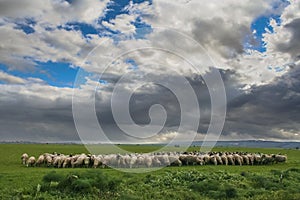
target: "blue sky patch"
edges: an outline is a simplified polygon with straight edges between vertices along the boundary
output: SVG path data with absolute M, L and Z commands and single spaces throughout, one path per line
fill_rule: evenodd
M 127 59 L 126 58 L 125 63 L 129 64 L 129 65 L 128 69 L 133 70 L 138 70 L 138 66 L 136 62 L 134 61 L 136 60 L 131 59 Z
M 107 9 L 105 16 L 100 19 L 100 21 L 109 21 L 116 18 L 118 15 L 125 14 L 129 14 L 129 11 L 124 8 L 129 5 L 130 1 L 131 0 L 123 0 L 119 1 L 110 1 L 112 2 L 108 4 Z M 134 0 L 131 2 L 136 3 L 142 3 L 148 1 L 150 5 L 152 4 L 152 0 Z
M 35 32 L 34 28 L 32 27 L 34 27 L 36 23 L 37 22 L 32 19 L 26 18 L 24 20 L 20 20 L 15 22 L 15 29 L 19 29 L 26 33 L 26 34 L 30 34 Z
M 148 24 L 146 24 L 146 23 L 142 21 L 140 17 L 139 16 L 133 24 L 136 28 L 136 33 L 134 37 L 137 39 L 145 39 L 145 36 L 148 34 L 152 32 L 152 27 Z
M 268 31 L 272 33 L 275 32 L 270 24 L 271 19 L 274 19 L 277 23 L 279 26 L 281 22 L 280 19 L 280 15 L 271 15 L 269 16 L 262 16 L 254 20 L 251 25 L 251 31 L 255 31 L 255 32 L 252 36 L 254 37 L 254 41 L 250 41 L 249 40 L 250 38 L 253 39 L 252 37 L 248 38 L 248 40 L 246 44 L 246 48 L 259 51 L 260 52 L 265 52 L 266 50 L 265 44 L 263 40 L 263 34 L 264 34 Z
M 42 75 L 42 77 L 38 77 L 44 80 L 51 85 L 59 87 L 72 87 L 75 80 L 76 75 L 78 71 L 78 67 L 71 67 L 73 66 L 68 63 L 58 62 L 55 63 L 50 61 L 49 62 L 43 63 L 37 63 L 38 65 L 39 71 L 40 69 L 42 73 L 38 73 Z
M 285 7 L 289 5 L 289 2 L 286 0 L 281 0 L 281 1 L 274 3 L 272 6 L 274 10 L 277 10 L 277 14 L 273 14 L 263 15 L 255 19 L 251 24 L 250 28 L 252 32 L 255 31 L 255 33 L 254 34 L 250 36 L 246 36 L 244 44 L 244 49 L 249 49 L 256 50 L 260 52 L 265 52 L 266 50 L 265 44 L 263 40 L 263 34 L 265 34 L 268 30 L 271 34 L 272 33 L 274 32 L 273 28 L 270 24 L 271 19 L 275 20 L 278 26 L 279 25 L 281 24 L 281 13 Z
M 100 78 L 99 83 L 103 85 L 107 85 L 109 83 L 105 80 L 101 79 Z
M 123 9 L 128 5 L 130 1 L 128 0 L 122 0 L 120 1 L 112 1 L 108 4 L 106 14 L 101 20 L 105 21 L 109 21 L 116 18 L 117 15 L 123 14 L 127 14 L 129 13 L 128 10 Z
M 50 62 L 36 62 L 37 66 L 36 65 L 36 70 L 32 71 L 8 71 L 8 70 L 6 66 L 2 64 L 0 64 L 0 70 L 2 70 L 7 73 L 25 79 L 30 77 L 42 79 L 43 80 L 50 85 L 58 87 L 73 87 L 73 84 L 75 80 L 79 67 L 73 67 L 68 63 L 58 62 L 54 62 L 48 61 Z
M 87 37 L 88 34 L 98 34 L 98 33 L 97 29 L 93 27 L 93 26 L 89 24 L 76 22 L 71 22 L 73 23 L 68 23 L 62 26 L 59 26 L 58 29 L 64 29 L 68 31 L 74 30 L 76 31 L 80 31 L 84 37 Z

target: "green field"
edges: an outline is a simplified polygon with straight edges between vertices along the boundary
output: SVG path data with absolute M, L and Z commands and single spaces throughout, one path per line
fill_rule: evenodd
M 286 154 L 289 162 L 285 163 L 262 166 L 198 166 L 168 167 L 149 173 L 127 173 L 112 169 L 87 169 L 83 168 L 69 169 L 61 169 L 41 167 L 26 167 L 21 164 L 20 155 L 25 152 L 36 157 L 40 154 L 47 152 L 58 152 L 66 154 L 73 153 L 88 153 L 87 149 L 82 145 L 44 144 L 1 144 L 0 149 L 2 153 L 2 157 L 0 160 L 0 199 L 231 199 L 300 199 L 300 151 L 293 149 L 264 149 L 250 148 L 218 147 L 213 150 L 218 151 L 238 151 L 249 152 L 276 153 Z M 160 146 L 152 145 L 119 145 L 120 148 L 133 152 L 148 152 L 157 150 Z M 68 185 L 63 185 L 63 181 L 72 175 L 76 175 L 80 178 L 89 177 L 92 179 L 95 177 L 96 183 L 87 178 Z M 107 145 L 92 146 L 99 152 L 106 153 L 110 153 L 111 148 Z M 199 150 L 199 147 L 191 147 L 189 151 Z M 105 186 L 107 180 L 111 181 Z M 37 188 L 40 184 L 42 189 Z M 43 178 L 46 174 L 48 178 Z

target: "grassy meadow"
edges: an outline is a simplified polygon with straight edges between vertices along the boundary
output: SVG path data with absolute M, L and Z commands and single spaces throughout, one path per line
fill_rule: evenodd
M 26 167 L 21 164 L 20 155 L 25 152 L 36 157 L 40 154 L 47 152 L 57 152 L 66 154 L 89 153 L 85 146 L 81 145 L 47 144 L 0 144 L 0 149 L 2 153 L 2 157 L 0 160 L 0 199 L 300 199 L 300 150 L 292 149 L 243 148 L 231 147 L 216 147 L 213 151 L 241 151 L 246 152 L 279 153 L 288 155 L 288 162 L 273 165 L 251 166 L 226 166 L 222 165 L 214 166 L 210 165 L 200 166 L 168 167 L 148 173 L 127 173 L 113 169 L 101 169 L 72 168 L 63 169 L 40 167 Z M 160 147 L 156 145 L 119 145 L 120 148 L 133 152 L 149 152 L 157 150 Z M 90 146 L 102 153 L 113 153 L 109 145 Z M 189 151 L 199 150 L 199 147 L 190 147 Z M 80 177 L 75 181 L 71 180 L 73 176 Z M 176 147 L 169 149 L 176 151 Z

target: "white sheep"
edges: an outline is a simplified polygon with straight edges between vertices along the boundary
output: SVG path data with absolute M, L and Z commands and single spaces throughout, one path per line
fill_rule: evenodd
M 175 166 L 181 166 L 182 164 L 183 163 L 179 160 L 179 156 L 175 155 L 170 155 L 169 157 L 170 165 Z
M 228 162 L 229 164 L 234 165 L 235 165 L 235 159 L 233 155 L 232 154 L 228 154 L 227 156 Z
M 153 155 L 151 156 L 152 160 L 152 164 L 154 167 L 158 167 L 161 166 L 161 163 L 156 155 Z
M 24 165 L 26 165 L 26 161 L 27 161 L 29 157 L 27 153 L 23 153 L 25 154 L 22 154 L 21 158 L 23 166 Z
M 217 159 L 215 155 L 211 155 L 213 156 L 210 156 L 210 162 L 215 165 L 219 164 L 218 163 Z
M 217 154 L 215 156 L 218 164 L 223 165 L 223 162 L 221 157 Z
M 71 162 L 72 158 L 71 156 L 66 156 L 64 159 L 62 166 L 63 168 L 70 167 L 71 166 Z
M 228 165 L 228 159 L 226 154 L 222 154 L 221 157 L 223 164 Z
M 36 166 L 42 166 L 40 165 L 44 164 L 45 160 L 45 156 L 44 155 L 40 155 L 37 160 L 36 162 Z
M 248 165 L 250 164 L 249 157 L 246 155 L 241 155 L 241 156 L 243 160 L 243 164 L 244 162 L 247 166 Z
M 30 156 L 32 157 L 29 157 L 26 163 L 28 168 L 30 165 L 31 167 L 34 166 L 34 165 L 36 161 L 35 157 L 34 156 Z
M 274 155 L 273 157 L 275 161 L 275 163 L 284 162 L 288 161 L 287 160 L 287 156 L 283 155 Z
M 152 167 L 152 157 L 150 155 L 146 155 L 144 158 L 144 162 L 147 168 L 148 166 L 148 168 Z
M 53 164 L 52 163 L 53 160 L 51 155 L 46 155 L 45 157 L 45 161 L 48 167 L 49 167 Z
M 132 154 L 129 167 L 131 168 L 135 167 L 136 162 L 137 160 L 137 156 L 133 155 Z
M 102 159 L 103 159 L 102 155 L 97 155 L 99 156 L 94 156 L 93 158 L 94 162 L 93 163 L 93 167 L 96 168 L 102 165 Z
M 90 163 L 91 163 L 90 156 L 86 156 L 84 159 L 83 163 L 85 167 L 89 167 Z
M 249 160 L 249 163 L 252 165 L 254 165 L 254 161 L 255 157 L 254 155 L 248 153 L 247 156 Z
M 254 163 L 257 164 L 262 164 L 262 158 L 260 154 L 254 154 Z
M 233 155 L 235 162 L 235 164 L 242 166 L 243 162 L 243 158 L 239 155 L 237 153 L 233 154 Z

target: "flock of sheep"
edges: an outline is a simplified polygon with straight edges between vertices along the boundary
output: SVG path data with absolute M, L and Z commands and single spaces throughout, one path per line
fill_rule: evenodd
M 283 162 L 287 162 L 287 156 L 278 154 L 249 153 L 235 152 L 211 152 L 207 153 L 197 152 L 188 152 L 148 153 L 138 154 L 140 153 L 135 153 L 123 155 L 117 154 L 95 155 L 86 154 L 66 155 L 57 153 L 45 153 L 39 156 L 37 159 L 33 156 L 29 156 L 25 152 L 21 157 L 22 163 L 27 166 L 42 166 L 62 168 L 87 167 L 91 167 L 95 168 L 100 167 L 111 167 L 126 168 L 147 167 L 175 166 L 190 165 L 206 165 L 210 164 L 215 165 L 263 165 Z

